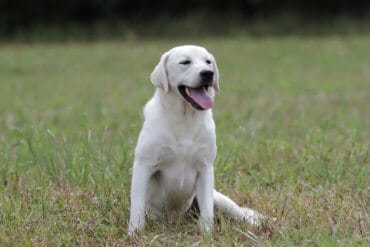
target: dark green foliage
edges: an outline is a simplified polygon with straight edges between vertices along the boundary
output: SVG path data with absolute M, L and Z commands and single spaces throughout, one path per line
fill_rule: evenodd
M 323 21 L 339 15 L 349 15 L 355 18 L 366 17 L 369 12 L 370 1 L 353 1 L 347 0 L 325 1 L 316 0 L 312 1 L 276 0 L 235 0 L 231 1 L 221 0 L 214 1 L 210 0 L 184 0 L 180 1 L 168 0 L 151 1 L 147 0 L 128 1 L 110 0 L 105 1 L 99 0 L 36 0 L 32 1 L 24 0 L 0 0 L 0 35 L 5 39 L 20 32 L 27 32 L 31 30 L 42 30 L 46 27 L 56 29 L 63 33 L 64 30 L 76 26 L 89 30 L 95 23 L 102 23 L 107 26 L 116 25 L 118 21 L 131 29 L 140 26 L 151 26 L 152 22 L 156 23 L 160 20 L 166 20 L 165 23 L 170 23 L 201 16 L 201 26 L 206 27 L 208 23 L 214 23 L 221 18 L 224 22 L 228 22 L 240 25 L 254 19 L 273 19 L 279 15 L 289 15 L 298 16 L 306 22 L 316 23 L 319 18 Z M 212 31 L 204 27 L 203 32 L 212 33 Z M 166 25 L 159 28 L 167 29 Z M 223 26 L 217 25 L 223 31 Z

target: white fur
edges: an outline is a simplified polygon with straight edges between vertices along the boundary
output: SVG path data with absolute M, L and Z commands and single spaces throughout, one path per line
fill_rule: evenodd
M 131 236 L 138 230 L 143 229 L 145 222 L 145 216 L 158 217 L 163 213 L 180 212 L 188 209 L 196 196 L 199 205 L 201 229 L 207 232 L 213 228 L 214 206 L 234 218 L 240 220 L 244 220 L 255 225 L 259 224 L 262 216 L 252 209 L 242 208 L 226 196 L 214 190 L 214 172 L 213 165 L 216 155 L 216 141 L 215 126 L 211 109 L 201 111 L 194 108 L 183 98 L 177 89 L 180 84 L 195 88 L 199 83 L 199 73 L 203 70 L 212 70 L 214 74 L 213 87 L 208 89 L 213 98 L 214 92 L 219 90 L 219 76 L 215 59 L 206 49 L 196 46 L 178 46 L 163 54 L 158 64 L 151 75 L 151 81 L 157 87 L 154 95 L 144 108 L 145 121 L 139 137 L 135 153 L 131 192 L 131 206 L 129 226 L 129 232 Z M 184 60 L 191 60 L 189 65 L 180 64 Z M 206 63 L 208 59 L 212 63 Z

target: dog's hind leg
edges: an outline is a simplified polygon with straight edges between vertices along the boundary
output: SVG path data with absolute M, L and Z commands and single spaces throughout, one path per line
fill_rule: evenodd
M 222 212 L 227 214 L 231 216 L 233 218 L 237 220 L 245 221 L 252 225 L 257 226 L 261 225 L 262 222 L 265 217 L 256 211 L 252 209 L 245 207 L 241 207 L 239 206 L 233 201 L 230 198 L 215 190 L 214 191 L 214 204 L 216 208 Z

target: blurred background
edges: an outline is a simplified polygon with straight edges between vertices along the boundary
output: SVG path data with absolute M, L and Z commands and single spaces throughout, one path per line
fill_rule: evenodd
M 233 0 L 160 0 L 156 1 L 140 0 L 133 1 L 111 0 L 36 0 L 32 1 L 24 0 L 0 0 L 0 30 L 1 40 L 19 40 L 24 41 L 47 40 L 87 39 L 118 38 L 141 38 L 171 36 L 203 36 L 242 33 L 257 35 L 271 34 L 275 35 L 290 34 L 325 34 L 335 32 L 365 32 L 370 30 L 369 19 L 370 1 L 352 0 Z

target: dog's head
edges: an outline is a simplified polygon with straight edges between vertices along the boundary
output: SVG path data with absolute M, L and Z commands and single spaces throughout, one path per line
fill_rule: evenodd
M 152 73 L 150 78 L 153 84 L 166 92 L 176 93 L 194 107 L 199 110 L 205 110 L 211 108 L 213 104 L 214 91 L 219 92 L 219 75 L 217 65 L 214 56 L 208 52 L 205 48 L 197 46 L 187 45 L 175 47 L 163 54 L 158 64 Z

